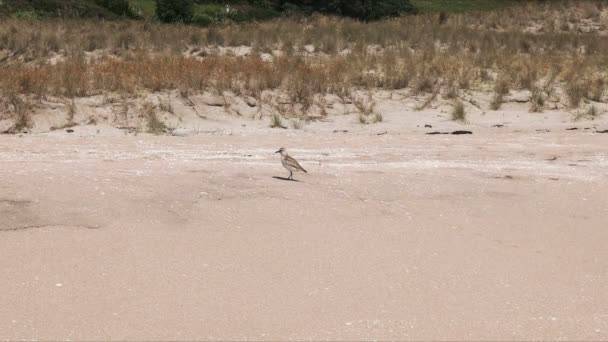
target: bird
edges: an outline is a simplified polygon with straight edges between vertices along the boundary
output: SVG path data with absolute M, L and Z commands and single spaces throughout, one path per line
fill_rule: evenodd
M 293 172 L 300 172 L 309 173 L 298 163 L 299 162 L 290 156 L 289 156 L 285 148 L 280 148 L 279 150 L 274 153 L 280 153 L 281 157 L 281 161 L 284 168 L 285 167 L 290 173 L 288 180 L 294 180 L 293 177 Z

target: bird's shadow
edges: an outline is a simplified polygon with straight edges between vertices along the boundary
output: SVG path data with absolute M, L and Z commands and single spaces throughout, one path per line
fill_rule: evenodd
M 283 177 L 273 176 L 272 178 L 284 181 L 299 182 L 300 182 L 300 181 L 293 179 L 291 179 Z

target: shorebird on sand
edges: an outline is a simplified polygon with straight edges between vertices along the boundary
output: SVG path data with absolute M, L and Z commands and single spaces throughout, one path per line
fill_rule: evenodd
M 307 173 L 307 171 L 293 158 L 289 156 L 285 148 L 280 148 L 279 150 L 274 153 L 280 153 L 281 155 L 281 160 L 282 164 L 290 173 L 288 180 L 294 180 L 293 177 L 293 172 L 302 172 Z

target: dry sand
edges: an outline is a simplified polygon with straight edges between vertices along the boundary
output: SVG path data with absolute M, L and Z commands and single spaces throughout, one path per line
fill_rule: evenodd
M 608 339 L 608 134 L 556 129 L 548 133 L 519 132 L 508 128 L 476 128 L 471 136 L 426 136 L 422 130 L 382 133 L 386 126 L 367 126 L 354 133 L 326 133 L 278 130 L 228 135 L 202 135 L 191 137 L 38 135 L 0 138 L 0 263 L 2 271 L 0 298 L 0 339 L 77 340 L 329 340 L 410 339 L 475 340 Z M 283 145 L 311 172 L 290 183 L 273 177 L 288 175 L 273 152 Z

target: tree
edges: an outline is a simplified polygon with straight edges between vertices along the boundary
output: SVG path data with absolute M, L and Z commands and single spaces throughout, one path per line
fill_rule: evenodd
M 180 22 L 187 23 L 191 21 L 193 16 L 193 0 L 156 0 L 157 7 L 156 9 L 156 13 L 159 20 L 165 22 Z
M 290 12 L 298 11 L 305 13 L 317 12 L 327 14 L 347 16 L 366 21 L 382 19 L 387 17 L 398 16 L 404 13 L 412 13 L 416 10 L 409 0 L 276 0 L 275 5 L 279 10 Z
M 97 3 L 112 12 L 118 15 L 125 16 L 133 16 L 128 0 L 97 0 Z
M 349 1 L 342 1 L 340 9 L 342 14 L 348 16 L 367 21 L 373 20 L 377 20 L 388 17 L 394 17 L 402 14 L 415 12 L 415 9 L 408 0 L 353 0 Z

